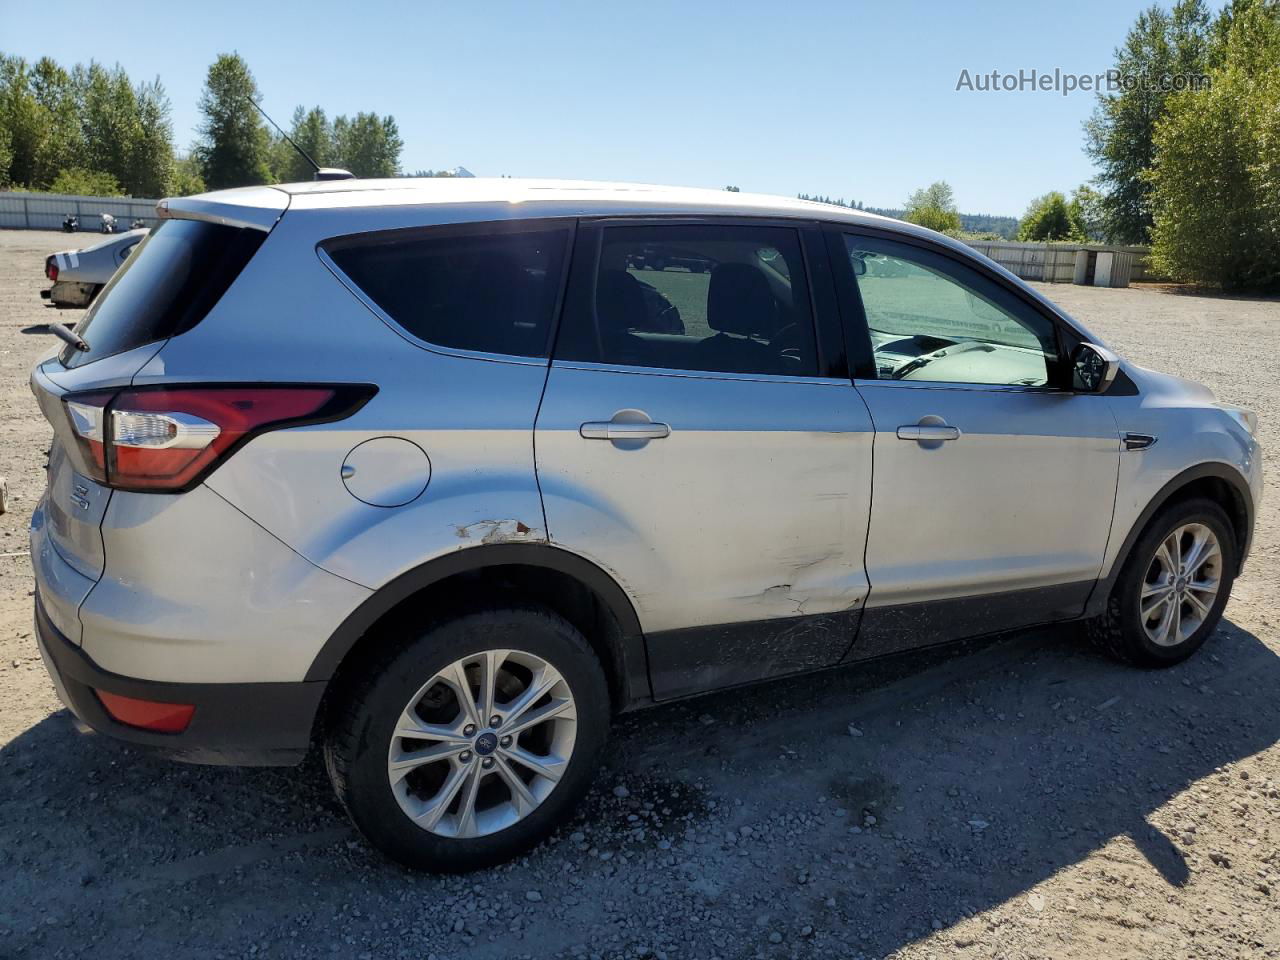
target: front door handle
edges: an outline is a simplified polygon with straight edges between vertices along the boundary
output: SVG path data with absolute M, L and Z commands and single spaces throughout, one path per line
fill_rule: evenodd
M 619 423 L 603 421 L 582 423 L 580 430 L 581 436 L 586 439 L 620 440 L 651 439 L 665 439 L 670 433 L 670 426 L 664 423 Z
M 654 422 L 643 411 L 633 410 L 623 410 L 617 412 L 610 421 L 594 421 L 583 423 L 580 428 L 580 435 L 585 439 L 594 439 L 616 441 L 642 441 L 667 438 L 672 431 L 667 423 Z
M 932 442 L 950 441 L 958 439 L 961 434 L 959 428 L 942 423 L 921 423 L 897 427 L 897 437 L 900 439 L 927 443 Z

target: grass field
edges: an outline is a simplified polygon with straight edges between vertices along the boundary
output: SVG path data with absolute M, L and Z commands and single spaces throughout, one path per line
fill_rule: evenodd
M 649 285 L 660 293 L 677 308 L 684 323 L 685 333 L 690 336 L 704 338 L 712 336 L 715 332 L 707 323 L 706 316 L 710 274 L 689 272 L 681 269 L 653 270 L 641 270 L 630 267 L 629 272 L 638 280 Z

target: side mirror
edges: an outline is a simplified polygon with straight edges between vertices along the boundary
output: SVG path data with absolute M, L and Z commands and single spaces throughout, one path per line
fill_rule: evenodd
M 855 255 L 851 257 L 851 263 L 855 276 L 864 276 L 867 272 L 867 267 L 865 259 L 861 256 Z
M 1090 343 L 1081 343 L 1072 354 L 1072 373 L 1073 387 L 1076 391 L 1099 394 L 1105 393 L 1113 383 L 1119 371 L 1120 358 L 1106 348 Z

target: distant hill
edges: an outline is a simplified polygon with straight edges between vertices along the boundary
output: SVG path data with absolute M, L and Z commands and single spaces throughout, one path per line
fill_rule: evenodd
M 1006 239 L 1012 239 L 1017 235 L 1018 218 L 998 215 L 960 213 L 961 229 L 967 233 L 987 233 L 994 234 Z M 881 208 L 865 206 L 859 201 L 847 201 L 823 196 L 799 194 L 799 199 L 833 204 L 901 220 L 905 211 L 900 208 Z

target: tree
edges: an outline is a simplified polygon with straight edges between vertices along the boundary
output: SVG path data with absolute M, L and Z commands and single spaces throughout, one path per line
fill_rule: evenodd
M 49 192 L 54 193 L 88 196 L 121 196 L 125 193 L 117 180 L 109 173 L 73 167 L 62 170 L 49 186 Z
M 731 185 L 725 187 L 724 190 L 728 192 L 732 192 L 736 193 L 741 191 L 738 186 Z
M 128 190 L 132 190 L 132 157 L 134 146 L 141 134 L 137 99 L 127 74 L 118 66 L 111 71 L 92 61 L 86 69 L 76 68 L 75 75 L 82 103 L 81 121 L 85 145 L 81 166 L 87 169 L 108 173 Z
M 1173 93 L 1169 88 L 1172 78 L 1202 75 L 1208 67 L 1210 34 L 1209 15 L 1203 0 L 1178 0 L 1170 13 L 1155 5 L 1142 12 L 1115 54 L 1114 68 L 1122 78 L 1132 78 L 1132 82 L 1119 91 L 1100 93 L 1093 115 L 1085 124 L 1086 151 L 1101 170 L 1097 179 L 1104 192 L 1105 231 L 1111 240 L 1123 243 L 1147 243 L 1153 225 L 1149 182 L 1145 176 L 1155 162 L 1155 130 Z
M 12 151 L 9 131 L 4 127 L 0 125 L 0 189 L 8 189 L 10 185 L 9 172 L 12 160 Z
M 903 218 L 907 221 L 940 232 L 958 232 L 961 226 L 952 188 L 944 181 L 938 181 L 925 188 L 913 192 L 906 202 Z
M 1152 259 L 1156 266 L 1178 279 L 1236 289 L 1280 289 L 1280 6 L 1261 0 L 1238 0 L 1223 12 L 1229 22 L 1215 29 L 1214 67 L 1209 88 L 1176 94 L 1157 129 L 1155 162 L 1147 178 L 1154 216 Z
M 270 178 L 271 172 L 268 165 L 269 139 L 266 129 L 253 105 L 259 95 L 256 83 L 245 61 L 237 54 L 220 54 L 210 68 L 198 106 L 205 119 L 200 128 L 200 137 L 194 150 L 204 182 L 211 190 L 266 183 Z
M 36 63 L 30 74 L 31 93 L 39 112 L 42 134 L 36 150 L 31 181 L 33 186 L 43 187 L 51 183 L 60 170 L 78 165 L 85 156 L 85 145 L 80 119 L 78 92 L 70 74 L 50 58 L 44 57 Z
M 169 195 L 173 188 L 176 172 L 170 115 L 171 108 L 162 84 L 158 77 L 152 83 L 139 85 L 134 92 L 137 106 L 137 133 L 130 147 L 128 177 L 125 182 L 132 196 L 163 197 Z
M 39 161 L 38 156 L 43 135 L 43 126 L 39 106 L 32 93 L 30 72 L 26 61 L 21 57 L 0 57 L 0 127 L 6 131 L 9 157 L 6 178 L 15 185 L 38 186 Z
M 173 196 L 188 196 L 205 192 L 207 188 L 200 171 L 199 163 L 193 155 L 189 154 L 176 159 L 175 164 L 174 180 L 171 190 Z
M 1066 240 L 1073 237 L 1074 230 L 1067 200 L 1061 192 L 1052 191 L 1033 200 L 1021 219 L 1017 240 L 1037 242 Z
M 307 110 L 300 106 L 294 110 L 289 137 L 320 166 L 333 165 L 335 152 L 332 127 L 323 109 L 317 106 Z M 279 145 L 279 160 L 275 168 L 277 179 L 283 182 L 310 181 L 315 170 L 294 148 L 282 140 Z
M 19 58 L 0 58 L 0 124 L 10 145 L 4 179 L 37 190 L 48 190 L 63 171 L 77 171 L 75 178 L 83 183 L 85 171 L 107 175 L 117 191 L 146 196 L 163 195 L 172 176 L 172 139 L 168 102 L 158 81 L 134 88 L 120 66 L 108 70 L 96 62 L 67 71 L 47 56 L 30 68 Z
M 1072 225 L 1073 239 L 1090 242 L 1102 242 L 1105 238 L 1105 216 L 1104 197 L 1099 191 L 1086 184 L 1081 184 L 1072 194 L 1068 202 L 1068 212 Z
M 396 176 L 399 170 L 399 159 L 403 144 L 394 118 L 390 115 L 380 118 L 375 113 L 358 113 L 353 119 L 341 115 L 335 119 L 332 130 L 332 139 L 338 164 L 360 178 Z

